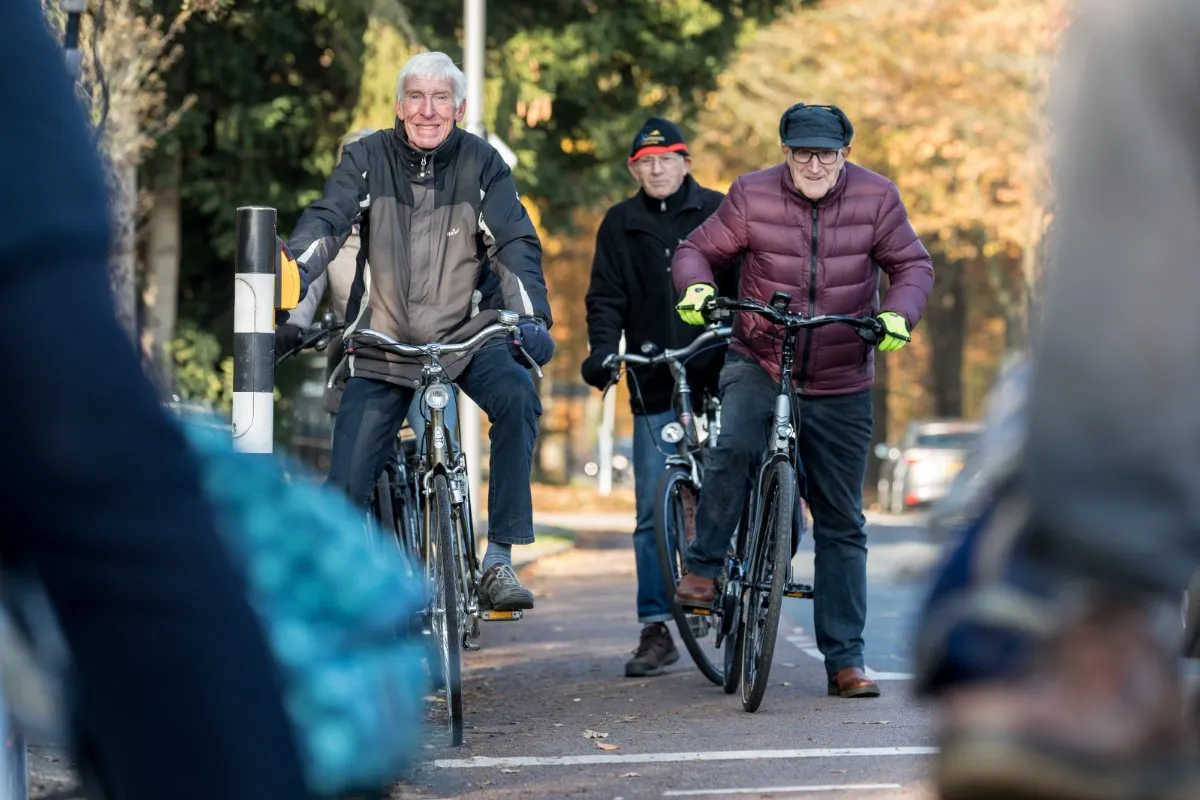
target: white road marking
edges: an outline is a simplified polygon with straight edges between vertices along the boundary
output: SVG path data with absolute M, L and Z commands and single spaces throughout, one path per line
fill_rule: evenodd
M 934 755 L 939 751 L 937 747 L 880 747 L 876 748 L 817 748 L 807 749 L 650 753 L 580 755 L 552 757 L 474 757 L 463 759 L 439 759 L 432 762 L 434 768 L 452 769 L 528 766 L 571 766 L 613 764 L 778 759 L 867 757 L 878 756 L 915 756 Z
M 816 646 L 815 641 L 806 635 L 790 635 L 785 638 L 807 655 L 823 662 L 824 657 Z M 867 667 L 864 671 L 868 678 L 875 681 L 897 681 L 912 680 L 915 676 L 909 673 L 895 672 L 879 672 Z
M 692 790 L 668 790 L 663 792 L 662 797 L 681 797 L 688 796 L 697 797 L 737 795 L 751 795 L 793 793 L 814 793 L 821 792 L 886 790 L 903 788 L 901 784 L 893 783 L 889 784 L 861 784 L 825 785 L 749 788 L 714 789 Z

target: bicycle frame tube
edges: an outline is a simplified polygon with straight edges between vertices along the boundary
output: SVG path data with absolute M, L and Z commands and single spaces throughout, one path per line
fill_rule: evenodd
M 793 412 L 791 400 L 791 385 L 795 351 L 795 334 L 791 331 L 785 331 L 783 342 L 780 366 L 779 387 L 772 422 L 771 451 L 788 453 L 790 447 L 790 439 L 793 432 Z
M 684 437 L 677 445 L 677 450 L 681 456 L 685 456 L 693 451 L 698 445 L 698 436 L 695 417 L 692 408 L 692 392 L 687 379 L 686 370 L 682 363 L 673 360 L 668 363 L 676 383 L 676 389 L 675 398 L 677 415 L 684 432 Z

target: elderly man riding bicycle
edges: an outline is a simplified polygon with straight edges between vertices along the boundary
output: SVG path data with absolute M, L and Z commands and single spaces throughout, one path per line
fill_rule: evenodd
M 899 349 L 924 310 L 934 282 L 931 258 L 908 221 L 897 187 L 889 180 L 849 161 L 853 127 L 839 107 L 795 104 L 782 115 L 779 132 L 785 163 L 737 178 L 719 209 L 678 247 L 672 265 L 675 287 L 683 296 L 677 307 L 683 321 L 701 325 L 706 302 L 714 295 L 714 272 L 743 256 L 739 295 L 767 302 L 780 289 L 792 296 L 790 311 L 807 315 L 877 315 L 890 333 L 878 346 L 883 351 Z M 862 508 L 862 487 L 872 432 L 873 351 L 854 331 L 840 325 L 802 332 L 794 372 L 802 423 L 799 448 L 815 528 L 815 635 L 826 664 L 830 694 L 846 697 L 879 696 L 879 687 L 864 674 L 863 638 L 866 610 L 866 538 Z M 687 554 L 688 574 L 677 588 L 677 599 L 688 606 L 713 602 L 729 541 L 750 490 L 750 466 L 763 451 L 773 410 L 781 332 L 761 317 L 745 314 L 736 318 L 733 339 L 720 379 L 723 435 L 711 453 L 705 488 L 697 508 L 696 537 Z M 879 270 L 889 274 L 890 287 L 881 305 L 878 298 Z

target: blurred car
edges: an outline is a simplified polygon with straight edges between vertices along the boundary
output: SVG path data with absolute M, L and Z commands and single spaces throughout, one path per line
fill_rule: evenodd
M 878 487 L 879 503 L 884 510 L 896 513 L 931 504 L 945 496 L 952 481 L 962 468 L 967 452 L 979 437 L 982 427 L 980 423 L 962 420 L 927 420 L 911 422 L 897 445 L 879 444 L 874 453 L 884 462 L 881 468 Z
M 611 461 L 613 485 L 618 485 L 632 482 L 633 478 L 632 467 L 632 437 L 619 437 L 614 440 Z M 599 462 L 599 455 L 597 454 L 594 460 L 588 461 L 584 466 L 584 473 L 589 477 L 597 477 L 600 471 Z

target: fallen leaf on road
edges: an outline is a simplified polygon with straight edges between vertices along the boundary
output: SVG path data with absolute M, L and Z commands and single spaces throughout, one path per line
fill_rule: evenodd
M 595 731 L 590 729 L 586 729 L 584 733 L 584 738 L 591 739 L 601 739 L 608 738 L 609 734 Z
M 626 716 L 618 722 L 624 723 L 628 723 L 633 721 L 637 719 L 637 715 Z
M 829 770 L 830 773 L 835 774 L 846 774 L 848 770 L 842 769 L 836 769 L 834 770 Z
M 559 728 L 557 727 L 563 727 L 563 723 L 555 723 L 554 722 L 553 727 Z
M 783 681 L 782 684 L 782 686 L 787 687 L 791 686 L 791 683 L 787 681 Z
M 618 776 L 624 778 L 641 778 L 640 774 L 636 772 L 629 772 Z
M 889 724 L 889 720 L 877 720 L 879 721 L 874 721 L 866 724 L 883 725 Z
M 597 741 L 595 746 L 600 749 L 607 750 L 614 750 L 618 749 L 618 745 Z
M 503 768 L 501 771 L 502 774 L 519 774 L 520 770 L 513 769 L 507 768 Z
M 480 783 L 479 786 L 481 787 L 485 787 L 493 784 L 493 782 L 489 780 L 490 781 L 485 781 Z

